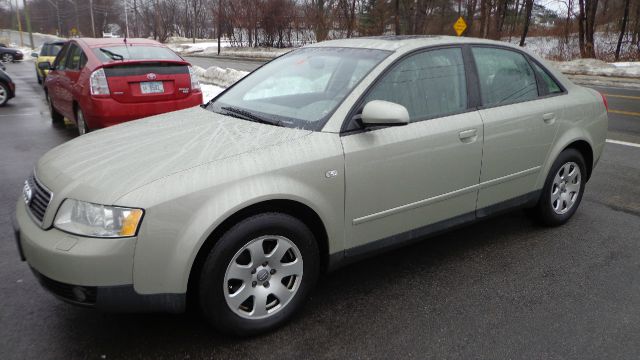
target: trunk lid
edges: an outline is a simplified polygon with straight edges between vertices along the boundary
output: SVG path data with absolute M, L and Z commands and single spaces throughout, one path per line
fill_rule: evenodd
M 191 92 L 191 82 L 187 62 L 177 61 L 124 61 L 120 62 L 105 64 L 104 69 L 111 96 L 115 100 L 122 103 L 131 103 L 176 100 L 188 97 Z

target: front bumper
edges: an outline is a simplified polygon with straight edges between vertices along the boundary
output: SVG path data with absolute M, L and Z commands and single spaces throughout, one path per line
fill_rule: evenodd
M 136 238 L 113 239 L 89 238 L 71 235 L 54 228 L 42 229 L 30 217 L 23 201 L 19 199 L 16 209 L 16 220 L 14 224 L 14 231 L 21 258 L 26 260 L 43 287 L 62 300 L 79 305 L 94 307 L 107 311 L 130 312 L 180 312 L 184 310 L 186 301 L 186 294 L 138 294 L 133 287 L 133 261 Z

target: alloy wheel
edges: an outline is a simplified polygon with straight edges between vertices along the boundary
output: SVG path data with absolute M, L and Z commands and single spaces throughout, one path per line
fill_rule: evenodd
M 5 62 L 12 62 L 14 58 L 13 55 L 9 54 L 10 53 L 6 53 L 2 55 L 2 61 Z
M 234 255 L 225 272 L 223 287 L 226 303 L 235 314 L 248 319 L 261 319 L 269 317 L 283 309 L 296 294 L 301 284 L 303 273 L 303 261 L 301 253 L 297 246 L 285 236 L 268 235 L 253 239 L 245 245 Z
M 555 213 L 561 215 L 566 213 L 573 207 L 577 200 L 581 189 L 581 174 L 580 167 L 574 162 L 568 162 L 561 166 L 556 174 L 551 187 L 551 205 Z
M 0 105 L 4 104 L 7 99 L 8 95 L 7 89 L 2 85 L 0 85 Z

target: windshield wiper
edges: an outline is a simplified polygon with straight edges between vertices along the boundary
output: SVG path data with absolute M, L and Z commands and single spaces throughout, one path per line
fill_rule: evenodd
M 269 120 L 252 113 L 246 110 L 227 106 L 222 106 L 221 109 L 236 115 L 240 115 L 246 120 L 277 126 L 282 126 L 279 121 Z
M 109 50 L 103 48 L 99 48 L 99 50 L 107 55 L 113 60 L 124 60 L 124 58 L 121 54 L 115 53 Z

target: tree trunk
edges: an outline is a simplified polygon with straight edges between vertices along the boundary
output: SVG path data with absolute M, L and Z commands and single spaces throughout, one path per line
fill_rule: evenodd
M 467 17 L 466 21 L 468 28 L 468 30 L 464 34 L 468 36 L 472 34 L 473 32 L 474 19 L 476 11 L 477 0 L 467 0 L 466 7 L 466 17 Z
M 584 27 L 585 19 L 585 9 L 584 0 L 579 0 L 579 10 L 578 21 L 579 41 L 579 45 L 581 58 L 586 58 L 585 37 L 585 25 Z
M 400 0 L 395 0 L 394 3 L 394 22 L 395 32 L 396 36 L 401 34 L 400 23 L 400 10 L 399 6 Z
M 628 19 L 629 13 L 630 0 L 626 0 L 625 5 L 623 18 L 619 37 L 616 49 L 615 57 L 615 61 L 618 61 L 620 53 L 622 41 L 624 37 L 626 31 L 626 27 Z
M 524 25 L 522 35 L 520 41 L 519 46 L 523 47 L 525 44 L 525 40 L 527 35 L 530 22 L 531 18 L 532 9 L 534 4 L 534 0 L 526 0 L 525 3 L 525 14 Z
M 594 34 L 595 30 L 595 18 L 599 1 L 600 0 L 586 0 L 585 2 L 587 13 L 586 23 L 585 30 L 585 53 L 586 57 L 591 58 L 595 58 L 596 54 L 595 53 Z
M 490 0 L 479 0 L 481 1 L 480 6 L 480 28 L 478 33 L 478 37 L 484 37 L 487 18 L 487 2 Z

